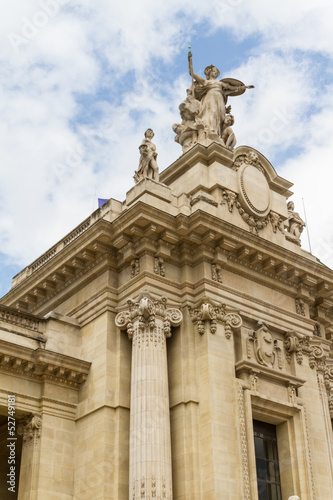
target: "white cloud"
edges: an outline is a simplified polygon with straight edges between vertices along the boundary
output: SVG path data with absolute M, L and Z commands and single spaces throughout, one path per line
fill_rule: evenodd
M 120 2 L 80 0 L 5 0 L 1 6 L 0 37 L 1 84 L 0 93 L 0 217 L 1 251 L 11 257 L 13 262 L 26 265 L 92 212 L 94 195 L 124 199 L 126 191 L 133 185 L 132 177 L 139 158 L 137 148 L 148 125 L 154 129 L 160 169 L 164 169 L 182 153 L 179 145 L 174 143 L 173 123 L 179 120 L 178 105 L 184 98 L 188 81 L 185 52 L 189 35 L 195 38 L 199 23 L 204 21 L 213 29 L 229 28 L 227 32 L 221 32 L 221 45 L 231 33 L 234 40 L 255 36 L 249 59 L 245 58 L 227 74 L 257 87 L 242 96 L 230 100 L 236 122 L 234 127 L 239 144 L 246 143 L 257 148 L 271 160 L 281 158 L 279 154 L 298 144 L 301 152 L 281 166 L 274 163 L 280 174 L 295 182 L 295 187 L 307 199 L 317 200 L 329 196 L 330 185 L 321 176 L 331 176 L 328 160 L 332 155 L 331 148 L 333 104 L 329 88 L 317 79 L 329 69 L 313 53 L 320 50 L 320 57 L 332 56 L 333 36 L 330 24 L 333 8 L 328 2 L 299 1 L 289 2 L 256 0 L 180 1 L 157 2 L 150 0 Z M 309 224 L 316 239 L 332 244 L 331 216 L 314 200 L 308 210 Z M 173 69 L 180 56 L 184 59 L 183 73 Z M 15 46 L 13 34 L 26 40 L 22 43 Z M 211 54 L 220 59 L 219 47 L 213 46 Z M 309 179 L 316 163 L 316 180 Z M 77 121 L 84 111 L 86 115 L 84 124 Z M 197 55 L 203 59 L 212 55 Z

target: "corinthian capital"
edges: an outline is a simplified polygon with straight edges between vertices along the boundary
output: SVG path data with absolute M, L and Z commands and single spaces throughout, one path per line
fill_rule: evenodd
M 153 329 L 157 326 L 163 325 L 163 331 L 166 338 L 171 337 L 171 326 L 178 326 L 182 320 L 182 314 L 180 310 L 176 308 L 167 308 L 167 299 L 163 297 L 157 299 L 152 297 L 149 292 L 144 292 L 138 296 L 138 300 L 129 299 L 127 302 L 128 306 L 127 310 L 118 313 L 115 321 L 117 326 L 122 329 L 127 329 L 128 337 L 132 338 L 135 330 L 142 332 L 147 328 L 149 329 Z
M 34 441 L 40 437 L 41 433 L 42 423 L 42 419 L 36 415 L 32 415 L 18 426 L 18 434 L 23 436 L 23 442 L 27 442 Z

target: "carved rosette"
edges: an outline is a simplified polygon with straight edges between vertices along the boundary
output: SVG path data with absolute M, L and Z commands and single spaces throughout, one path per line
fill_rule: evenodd
M 40 416 L 36 415 L 33 415 L 29 417 L 19 425 L 17 431 L 19 435 L 22 435 L 23 441 L 25 445 L 31 444 L 35 446 L 37 443 L 38 438 L 40 438 L 41 434 L 42 424 L 42 420 Z
M 236 313 L 226 311 L 226 304 L 214 305 L 207 299 L 205 299 L 194 308 L 189 307 L 189 311 L 191 316 L 192 322 L 197 325 L 198 333 L 202 336 L 205 332 L 206 323 L 208 324 L 211 333 L 215 335 L 218 323 L 223 323 L 225 327 L 225 335 L 228 340 L 231 336 L 233 331 L 238 330 L 242 325 L 242 318 Z
M 158 498 L 168 500 L 172 499 L 171 436 L 170 431 L 169 399 L 168 384 L 166 338 L 171 337 L 171 327 L 180 325 L 183 316 L 179 309 L 167 307 L 167 299 L 163 297 L 158 299 L 153 298 L 148 292 L 143 292 L 137 300 L 128 299 L 128 309 L 117 314 L 115 322 L 120 329 L 127 330 L 127 334 L 132 341 L 131 396 L 130 421 L 130 476 L 129 483 L 130 499 L 135 500 Z

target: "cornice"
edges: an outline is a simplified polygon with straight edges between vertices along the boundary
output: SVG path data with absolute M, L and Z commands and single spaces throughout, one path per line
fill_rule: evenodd
M 263 378 L 269 379 L 279 384 L 284 385 L 287 387 L 291 384 L 298 388 L 305 384 L 306 380 L 295 376 L 285 372 L 278 372 L 277 370 L 259 365 L 257 363 L 246 360 L 242 360 L 235 363 L 236 376 L 239 377 L 243 373 L 260 375 Z
M 6 371 L 32 378 L 37 379 L 41 382 L 46 380 L 51 381 L 57 384 L 78 388 L 84 383 L 88 375 L 91 363 L 86 361 L 39 348 L 35 350 L 24 346 L 20 346 L 1 340 L 0 341 L 0 369 Z
M 60 303 L 90 281 L 105 268 L 111 268 L 118 271 L 124 267 L 124 251 L 131 255 L 130 245 L 134 245 L 134 252 L 141 254 L 148 253 L 152 255 L 158 250 L 160 244 L 167 245 L 170 251 L 169 261 L 176 265 L 181 265 L 184 259 L 182 249 L 184 244 L 193 249 L 192 253 L 185 250 L 185 260 L 190 264 L 201 259 L 214 262 L 214 252 L 219 251 L 226 255 L 226 265 L 233 273 L 239 268 L 246 269 L 247 278 L 261 283 L 265 286 L 276 287 L 285 293 L 296 296 L 298 285 L 308 286 L 313 293 L 313 300 L 331 295 L 333 288 L 333 272 L 315 262 L 313 257 L 309 258 L 299 249 L 294 252 L 260 237 L 206 212 L 200 209 L 187 216 L 181 214 L 174 216 L 139 201 L 123 212 L 111 223 L 100 219 L 83 232 L 79 232 L 75 239 L 8 293 L 2 300 L 3 304 L 16 305 L 18 309 L 24 308 L 38 312 L 46 312 Z M 202 255 L 202 250 L 207 250 L 206 255 Z
M 38 302 L 35 307 L 32 307 L 32 311 L 38 311 L 39 314 L 44 311 L 50 310 L 47 306 L 51 301 L 53 310 L 55 308 L 60 304 L 72 296 L 74 292 L 78 292 L 101 275 L 105 270 L 110 267 L 110 260 L 108 255 L 102 255 L 95 261 L 89 264 L 83 269 L 67 280 L 64 283 L 60 284 L 56 291 L 47 295 L 45 299 Z M 91 271 L 94 271 L 93 275 Z

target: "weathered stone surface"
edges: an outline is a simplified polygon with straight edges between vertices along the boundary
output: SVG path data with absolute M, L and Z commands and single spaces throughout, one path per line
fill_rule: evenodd
M 271 164 L 259 153 L 245 145 L 233 151 L 213 141 L 207 148 L 197 143 L 155 179 L 144 178 L 129 191 L 124 202 L 111 200 L 15 278 L 12 289 L 0 302 L 0 445 L 6 441 L 8 395 L 15 395 L 17 418 L 23 426 L 19 500 L 44 499 L 59 500 L 173 498 L 177 500 L 237 499 L 250 500 L 257 497 L 257 488 L 252 419 L 276 425 L 283 500 L 297 494 L 301 500 L 333 498 L 331 478 L 333 474 L 332 437 L 333 398 L 332 309 L 333 272 L 320 264 L 290 236 L 287 204 L 292 184 L 278 176 Z M 130 339 L 120 330 L 127 329 Z M 239 181 L 243 172 L 243 188 Z

